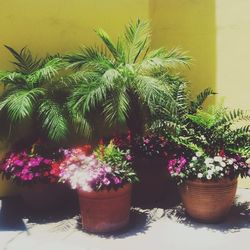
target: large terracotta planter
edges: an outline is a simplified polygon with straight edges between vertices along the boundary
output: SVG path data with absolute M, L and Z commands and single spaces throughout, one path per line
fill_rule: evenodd
M 67 185 L 60 183 L 52 184 L 38 183 L 30 186 L 26 186 L 22 187 L 20 194 L 26 206 L 36 212 L 43 212 L 54 211 L 62 207 L 69 197 L 69 193 L 71 192 Z
M 233 204 L 237 187 L 237 179 L 232 180 L 228 178 L 226 178 L 216 181 L 210 181 L 192 180 L 194 181 L 189 180 L 180 186 L 180 193 L 182 201 L 186 211 L 189 215 L 197 220 L 204 222 L 210 223 L 214 223 L 223 220 L 228 213 Z
M 139 179 L 139 183 L 134 184 L 133 193 L 133 204 L 149 204 L 154 203 L 164 198 L 166 194 L 167 186 L 167 177 L 166 164 L 166 160 L 160 158 L 150 159 L 143 158 L 139 159 L 136 159 L 133 164 L 136 172 Z
M 82 190 L 78 190 L 81 213 L 82 225 L 83 229 L 89 232 L 96 233 L 103 233 L 112 232 L 120 229 L 124 227 L 128 224 L 129 220 L 131 197 L 132 184 L 126 184 L 122 188 L 107 190 L 95 191 L 87 192 Z

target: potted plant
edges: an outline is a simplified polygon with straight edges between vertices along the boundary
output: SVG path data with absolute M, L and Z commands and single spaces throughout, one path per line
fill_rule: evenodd
M 146 121 L 150 115 L 156 112 L 157 103 L 161 100 L 168 100 L 174 103 L 169 86 L 181 80 L 174 71 L 178 66 L 187 65 L 191 59 L 178 49 L 168 50 L 161 48 L 153 50 L 150 48 L 151 36 L 150 23 L 138 19 L 126 26 L 124 34 L 118 38 L 116 42 L 113 42 L 109 35 L 102 29 L 95 31 L 105 47 L 84 47 L 79 52 L 65 56 L 64 58 L 67 63 L 69 68 L 75 70 L 72 74 L 66 77 L 65 81 L 72 86 L 70 95 L 68 99 L 68 107 L 73 120 L 78 126 L 80 130 L 87 134 L 91 133 L 89 117 L 94 112 L 113 129 L 124 131 L 120 128 L 128 127 L 134 137 L 135 134 L 143 134 Z M 100 127 L 101 122 L 97 125 Z
M 4 85 L 3 92 L 0 97 L 0 112 L 1 120 L 3 125 L 9 133 L 8 139 L 13 139 L 16 143 L 16 138 L 33 137 L 37 137 L 37 134 L 45 139 L 49 139 L 50 142 L 60 142 L 65 139 L 69 131 L 69 127 L 65 113 L 66 111 L 64 103 L 67 95 L 67 91 L 65 91 L 65 86 L 60 83 L 59 77 L 59 73 L 63 67 L 62 59 L 58 55 L 54 56 L 49 56 L 42 58 L 33 57 L 31 51 L 25 47 L 18 51 L 10 47 L 5 45 L 6 49 L 10 52 L 14 59 L 12 63 L 15 69 L 11 71 L 0 71 L 0 84 Z
M 130 133 L 126 136 L 116 136 L 114 140 L 115 144 L 120 148 L 125 149 L 130 149 L 131 153 L 131 157 L 132 165 L 136 172 L 141 182 L 135 184 L 133 190 L 133 201 L 135 204 L 146 205 L 154 203 L 160 201 L 165 195 L 170 187 L 166 170 L 167 159 L 170 158 L 173 153 L 177 149 L 173 147 L 168 140 L 164 136 L 160 136 L 156 134 L 152 133 L 148 133 L 143 136 L 138 135 L 131 138 Z
M 17 185 L 21 186 L 20 191 L 22 197 L 26 204 L 32 209 L 39 212 L 43 212 L 57 209 L 63 203 L 67 187 L 58 182 L 60 170 L 59 169 L 59 161 L 63 159 L 63 154 L 58 150 L 54 150 L 48 149 L 48 147 L 38 142 L 27 148 L 20 150 L 16 150 L 8 153 L 1 163 L 0 170 L 3 175 L 3 177 L 12 181 Z
M 186 116 L 186 123 L 182 123 L 182 130 L 179 131 L 179 137 L 175 137 L 174 141 L 179 143 L 183 148 L 183 153 L 168 161 L 168 170 L 173 178 L 174 177 L 180 185 L 180 192 L 183 203 L 187 213 L 192 217 L 203 222 L 217 222 L 223 219 L 227 214 L 233 203 L 237 186 L 237 176 L 246 177 L 250 175 L 250 167 L 249 163 L 250 149 L 250 129 L 249 125 L 243 126 L 235 126 L 235 123 L 244 120 L 249 120 L 249 116 L 246 112 L 239 110 L 229 111 L 225 108 L 221 106 L 211 106 L 207 111 L 203 110 L 197 110 L 197 112 Z
M 118 149 L 111 141 L 107 146 L 100 144 L 94 152 L 90 153 L 90 146 L 85 146 L 81 148 L 72 149 L 66 151 L 66 158 L 60 165 L 61 175 L 61 181 L 69 183 L 73 189 L 77 189 L 79 197 L 82 221 L 82 226 L 86 231 L 94 233 L 104 233 L 118 230 L 126 226 L 129 222 L 130 206 L 132 183 L 137 180 L 136 175 L 126 158 L 128 153 Z

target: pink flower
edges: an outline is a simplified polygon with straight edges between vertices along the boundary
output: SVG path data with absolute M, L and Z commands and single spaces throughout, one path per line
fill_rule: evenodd
M 122 182 L 122 180 L 118 177 L 114 177 L 113 179 L 115 184 L 121 184 Z
M 110 180 L 109 179 L 105 177 L 102 181 L 104 185 L 108 186 L 110 184 Z

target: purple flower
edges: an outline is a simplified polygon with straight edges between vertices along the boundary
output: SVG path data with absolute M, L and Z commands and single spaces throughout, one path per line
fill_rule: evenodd
M 109 179 L 105 177 L 102 181 L 103 184 L 107 186 L 110 184 L 110 180 Z
M 52 161 L 49 159 L 44 159 L 43 161 L 45 164 L 50 165 Z
M 146 138 L 145 140 L 144 138 L 144 143 L 147 144 L 151 141 L 150 140 Z
M 15 159 L 14 164 L 18 166 L 23 166 L 24 162 L 21 160 L 16 160 Z
M 248 171 L 249 172 L 247 172 L 250 177 L 250 167 Z
M 126 160 L 131 161 L 132 160 L 132 156 L 129 154 L 127 155 L 126 156 Z
M 179 161 L 179 168 L 182 169 L 185 165 L 187 161 L 182 155 Z
M 121 184 L 122 182 L 121 178 L 117 177 L 114 177 L 113 179 L 115 184 Z

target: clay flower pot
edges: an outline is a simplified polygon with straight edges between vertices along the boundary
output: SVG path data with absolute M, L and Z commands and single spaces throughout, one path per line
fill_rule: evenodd
M 211 180 L 201 181 L 203 180 L 188 180 L 180 186 L 180 193 L 183 204 L 187 213 L 193 218 L 202 222 L 215 223 L 223 220 L 228 213 L 233 204 L 237 187 L 237 180 L 236 178 L 232 180 L 228 178 L 225 178 L 220 180 L 215 181 Z
M 83 229 L 89 232 L 96 233 L 103 233 L 112 232 L 120 229 L 124 227 L 128 224 L 129 220 L 130 210 L 131 196 L 132 184 L 126 184 L 121 188 L 108 190 L 92 191 L 89 192 L 81 190 L 78 190 L 79 200 L 81 213 L 82 225 Z
M 38 184 L 33 184 L 29 186 L 25 186 L 21 188 L 20 194 L 27 207 L 31 209 L 36 212 L 47 212 L 54 211 L 60 208 L 68 199 L 71 191 L 67 186 L 67 185 L 60 183 L 49 184 L 43 183 L 36 183 Z
M 154 203 L 161 200 L 165 196 L 167 188 L 167 181 L 166 160 L 159 158 L 148 159 L 140 158 L 134 161 L 133 165 L 139 179 L 138 183 L 134 184 L 133 193 L 133 203 L 138 204 L 149 204 Z

